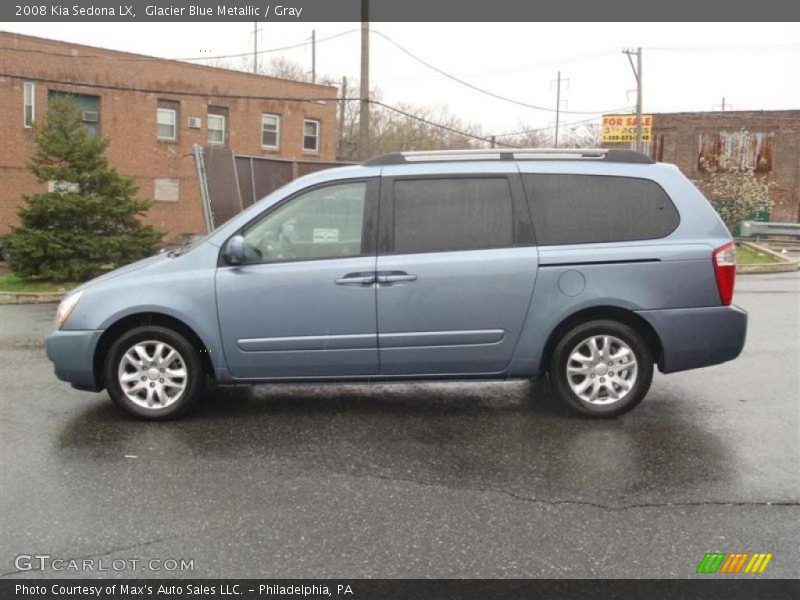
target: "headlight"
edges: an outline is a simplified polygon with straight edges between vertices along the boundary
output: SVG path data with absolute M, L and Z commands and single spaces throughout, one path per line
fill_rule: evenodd
M 66 321 L 72 311 L 77 304 L 82 294 L 82 290 L 68 295 L 62 300 L 56 312 L 55 321 L 57 327 L 60 328 Z

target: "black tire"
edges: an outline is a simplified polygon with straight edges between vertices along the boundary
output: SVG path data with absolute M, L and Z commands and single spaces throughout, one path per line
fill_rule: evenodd
M 611 320 L 594 320 L 579 324 L 567 331 L 557 342 L 550 361 L 549 376 L 554 393 L 571 410 L 581 415 L 599 418 L 608 418 L 618 416 L 635 408 L 643 399 L 647 393 L 651 384 L 653 373 L 653 353 L 645 338 L 633 328 L 620 322 Z M 611 336 L 625 343 L 633 353 L 637 364 L 635 380 L 629 391 L 618 400 L 602 404 L 592 403 L 580 397 L 571 387 L 567 375 L 567 367 L 570 357 L 584 341 L 595 336 Z M 603 362 L 600 366 L 604 369 L 614 369 Z M 595 374 L 594 378 L 599 382 L 599 374 Z M 603 392 L 609 397 L 604 387 Z M 580 364 L 573 361 L 573 365 Z M 614 388 L 619 392 L 620 388 Z
M 184 415 L 194 407 L 203 393 L 206 377 L 198 352 L 184 336 L 168 328 L 153 325 L 138 327 L 123 333 L 112 345 L 107 355 L 104 367 L 104 380 L 111 399 L 126 412 L 140 419 L 147 420 L 163 420 L 174 419 Z M 163 406 L 144 407 L 131 400 L 123 390 L 118 377 L 118 370 L 126 352 L 139 342 L 154 341 L 166 343 L 178 352 L 186 370 L 185 387 L 177 399 Z M 150 386 L 157 383 L 147 381 Z

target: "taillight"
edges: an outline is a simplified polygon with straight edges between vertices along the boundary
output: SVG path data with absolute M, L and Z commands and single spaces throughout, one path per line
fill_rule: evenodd
M 732 242 L 717 249 L 713 252 L 713 259 L 715 276 L 721 301 L 723 305 L 731 305 L 734 289 L 736 265 L 736 254 L 735 243 Z

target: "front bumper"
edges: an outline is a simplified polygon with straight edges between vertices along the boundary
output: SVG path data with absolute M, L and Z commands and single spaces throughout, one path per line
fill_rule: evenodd
M 643 311 L 637 313 L 649 322 L 659 337 L 663 352 L 660 366 L 661 372 L 668 373 L 718 364 L 731 360 L 739 356 L 745 343 L 747 324 L 747 312 L 737 307 L 731 306 Z
M 83 390 L 98 391 L 103 387 L 98 384 L 94 371 L 94 356 L 97 343 L 103 331 L 85 330 L 75 331 L 56 329 L 46 338 L 45 343 L 47 357 L 53 362 L 56 376 L 61 380 L 71 383 L 75 387 Z

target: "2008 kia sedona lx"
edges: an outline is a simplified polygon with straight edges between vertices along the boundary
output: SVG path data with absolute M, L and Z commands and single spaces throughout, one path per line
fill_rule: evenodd
M 665 373 L 717 364 L 738 357 L 745 340 L 747 313 L 732 305 L 736 253 L 730 234 L 707 200 L 674 166 L 655 163 L 642 154 L 620 150 L 486 151 L 397 153 L 378 157 L 362 165 L 326 170 L 292 181 L 192 245 L 129 265 L 80 286 L 62 301 L 46 347 L 58 377 L 83 390 L 106 390 L 119 407 L 143 419 L 165 419 L 185 413 L 196 402 L 208 378 L 221 385 L 267 382 L 311 382 L 467 378 L 533 378 L 547 374 L 559 399 L 584 415 L 608 417 L 633 409 L 648 392 L 655 364 Z

